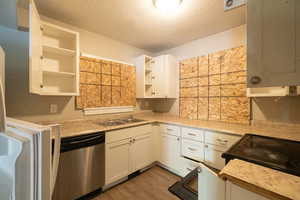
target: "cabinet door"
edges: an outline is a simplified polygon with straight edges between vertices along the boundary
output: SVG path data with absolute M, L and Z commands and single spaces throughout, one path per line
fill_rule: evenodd
M 164 76 L 165 72 L 165 61 L 164 56 L 159 56 L 154 58 L 154 62 L 152 71 L 153 81 L 152 79 L 153 88 L 153 92 L 154 96 L 153 97 L 159 98 L 163 98 L 167 97 L 166 88 L 166 77 Z
M 248 87 L 265 87 L 289 85 L 300 85 L 299 75 L 300 77 L 300 36 L 300 22 L 299 18 L 300 0 L 252 0 L 248 2 L 247 9 L 247 40 L 248 50 L 247 48 L 248 74 Z
M 30 1 L 30 28 L 29 32 L 30 38 L 29 45 L 30 49 L 29 54 L 29 77 L 30 93 L 32 93 L 39 94 L 41 89 L 42 81 L 41 61 L 42 51 L 42 40 L 41 23 L 39 14 L 33 1 Z
M 178 98 L 179 94 L 179 64 L 175 57 L 174 57 L 170 55 L 165 55 L 165 62 L 164 60 L 165 66 L 165 84 L 166 84 L 165 88 L 166 96 L 169 98 Z
M 153 156 L 152 151 L 153 150 L 152 145 L 152 136 L 151 134 L 147 134 L 145 135 L 139 136 L 133 139 L 133 145 L 131 146 L 130 153 L 131 159 L 133 163 L 132 166 L 132 172 L 134 172 L 143 168 L 151 164 Z
M 225 200 L 226 190 L 225 183 L 222 179 L 218 177 L 218 174 L 202 164 L 200 164 L 198 175 L 198 200 Z
M 130 159 L 129 155 L 130 141 L 131 140 L 128 139 L 124 140 L 108 144 L 106 144 L 105 161 L 105 171 L 105 181 L 106 185 L 125 177 L 130 173 L 129 170 L 129 165 Z
M 178 173 L 181 169 L 180 150 L 180 138 L 176 136 L 166 134 L 162 134 L 161 143 L 161 154 L 160 158 L 161 158 L 160 162 L 166 166 L 177 171 Z
M 224 160 L 221 156 L 223 152 L 219 149 L 212 145 L 207 145 L 206 143 L 204 151 L 205 156 L 205 160 L 204 160 L 206 164 L 220 170 L 225 166 L 225 158 Z
M 268 200 L 268 199 L 257 194 L 242 188 L 228 181 L 226 183 L 226 200 L 242 200 L 240 199 L 247 200 Z

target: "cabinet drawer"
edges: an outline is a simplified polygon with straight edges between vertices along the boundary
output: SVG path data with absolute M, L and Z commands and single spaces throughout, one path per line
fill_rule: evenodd
M 240 136 L 237 136 L 226 134 L 215 132 L 210 131 L 206 131 L 205 134 L 205 143 L 208 144 L 217 145 L 223 148 L 223 151 L 225 151 L 229 148 L 240 139 Z
M 203 161 L 204 159 L 204 145 L 203 143 L 189 140 L 183 139 L 182 142 L 182 155 L 188 158 L 199 161 Z
M 161 128 L 161 132 L 165 133 L 166 134 L 177 136 L 179 137 L 180 135 L 180 127 L 172 125 L 165 124 L 161 124 L 160 126 Z
M 126 128 L 118 130 L 106 132 L 106 143 L 110 143 L 126 139 L 132 137 L 134 137 L 147 134 L 152 132 L 152 126 L 150 125 L 142 125 L 144 126 L 140 126 L 134 127 Z
M 188 139 L 199 141 L 199 142 L 203 142 L 204 140 L 204 132 L 203 130 L 188 128 L 182 128 L 181 130 L 182 136 L 183 138 Z
M 186 158 L 181 158 L 181 176 L 184 177 L 193 170 L 198 167 L 199 167 L 199 163 L 188 159 Z

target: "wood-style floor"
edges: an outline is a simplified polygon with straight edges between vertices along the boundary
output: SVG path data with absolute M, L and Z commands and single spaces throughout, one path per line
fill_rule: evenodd
M 140 175 L 125 182 L 103 193 L 92 200 L 177 200 L 179 199 L 168 191 L 169 186 L 170 186 L 180 179 L 179 177 L 159 167 L 155 166 Z

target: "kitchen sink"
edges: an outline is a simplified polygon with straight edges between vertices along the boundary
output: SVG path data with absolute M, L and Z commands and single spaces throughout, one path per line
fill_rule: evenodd
M 131 117 L 127 118 L 117 119 L 114 119 L 108 120 L 96 123 L 103 126 L 112 126 L 123 125 L 132 123 L 136 123 L 146 121 L 144 120 L 138 119 Z

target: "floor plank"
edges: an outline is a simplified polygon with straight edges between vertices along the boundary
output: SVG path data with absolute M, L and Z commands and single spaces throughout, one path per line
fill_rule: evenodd
M 171 194 L 168 190 L 169 186 L 170 186 L 180 179 L 179 177 L 159 167 L 155 166 L 140 175 L 105 192 L 92 200 L 178 200 L 178 198 Z

